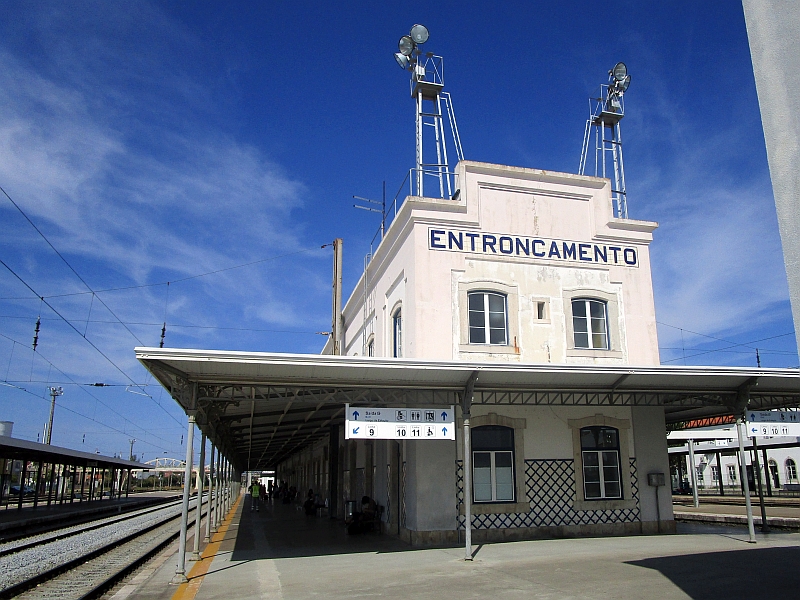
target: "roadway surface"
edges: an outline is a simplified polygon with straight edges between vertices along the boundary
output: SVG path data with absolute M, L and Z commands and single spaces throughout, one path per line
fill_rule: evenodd
M 411 599 L 470 598 L 572 598 L 747 599 L 797 597 L 800 586 L 800 533 L 783 531 L 757 535 L 757 545 L 747 543 L 747 530 L 742 527 L 679 523 L 677 535 L 545 540 L 477 545 L 472 562 L 463 561 L 463 547 L 413 549 L 387 535 L 348 536 L 340 522 L 322 517 L 307 517 L 292 506 L 267 504 L 257 513 L 251 513 L 244 498 L 233 509 L 198 563 L 186 563 L 190 584 L 168 586 L 175 570 L 174 546 L 133 577 L 127 585 L 118 587 L 105 597 L 120 600 L 288 599 L 317 598 L 346 599 L 378 597 Z

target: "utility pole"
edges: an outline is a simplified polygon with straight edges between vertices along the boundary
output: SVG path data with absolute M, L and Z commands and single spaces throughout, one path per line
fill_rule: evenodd
M 47 446 L 51 444 L 51 438 L 54 415 L 54 411 L 56 399 L 57 396 L 63 395 L 63 388 L 54 386 L 49 388 L 51 397 L 51 404 L 48 425 L 44 442 Z
M 343 354 L 343 333 L 342 310 L 342 263 L 343 241 L 341 238 L 336 238 L 333 243 L 334 251 L 333 274 L 333 294 L 332 327 L 331 332 L 333 344 L 333 355 L 339 355 Z
M 131 439 L 129 440 L 130 446 L 129 460 L 132 461 L 134 460 L 133 449 L 134 444 L 136 441 L 135 439 Z

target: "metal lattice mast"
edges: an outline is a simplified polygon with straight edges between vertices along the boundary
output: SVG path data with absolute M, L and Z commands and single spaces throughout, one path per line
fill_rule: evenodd
M 399 65 L 411 73 L 410 89 L 416 105 L 415 142 L 416 163 L 412 178 L 413 195 L 424 196 L 426 178 L 435 178 L 438 183 L 438 197 L 451 198 L 457 188 L 454 173 L 450 171 L 448 157 L 448 138 L 445 128 L 445 120 L 450 128 L 450 140 L 454 147 L 459 160 L 463 159 L 460 137 L 458 133 L 450 94 L 444 92 L 443 63 L 442 57 L 429 52 L 423 53 L 420 47 L 427 41 L 429 36 L 426 28 L 421 25 L 414 25 L 409 34 L 402 37 L 399 43 L 399 51 L 394 55 Z M 425 144 L 426 130 L 429 127 L 433 129 L 432 143 Z M 443 118 L 446 109 L 447 119 Z
M 620 122 L 624 115 L 624 94 L 630 84 L 631 78 L 624 63 L 619 62 L 609 73 L 609 83 L 601 85 L 599 95 L 589 99 L 590 115 L 586 124 L 579 167 L 579 174 L 585 174 L 586 163 L 592 134 L 594 134 L 595 166 L 594 175 L 611 179 L 611 196 L 616 218 L 628 219 L 627 201 Z

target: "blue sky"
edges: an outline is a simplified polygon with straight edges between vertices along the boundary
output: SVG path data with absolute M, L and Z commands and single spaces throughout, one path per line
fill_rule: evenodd
M 0 41 L 0 184 L 66 260 L 62 260 L 7 198 L 0 196 L 0 257 L 36 294 L 0 265 L 0 379 L 17 387 L 0 384 L 0 420 L 15 421 L 15 436 L 36 440 L 49 413 L 48 384 L 63 385 L 52 438 L 55 444 L 108 454 L 127 453 L 129 437 L 146 459 L 182 455 L 183 414 L 134 360 L 135 345 L 158 345 L 162 322 L 167 321 L 166 346 L 318 353 L 330 324 L 331 249 L 319 246 L 344 237 L 346 293 L 354 287 L 379 221 L 374 214 L 352 209 L 352 194 L 379 199 L 383 180 L 391 200 L 414 159 L 414 111 L 406 75 L 393 61 L 397 39 L 418 21 L 432 32 L 426 48 L 445 57 L 445 87 L 452 94 L 466 159 L 569 172 L 577 169 L 589 97 L 616 61 L 625 60 L 632 78 L 622 125 L 630 218 L 659 221 L 651 251 L 662 361 L 667 364 L 754 365 L 757 347 L 764 366 L 798 367 L 786 282 L 742 9 L 738 2 L 602 2 L 439 3 L 398 8 L 387 3 L 103 2 L 4 2 Z M 43 320 L 36 354 L 30 349 L 37 315 Z M 69 326 L 35 295 L 40 295 L 75 327 Z

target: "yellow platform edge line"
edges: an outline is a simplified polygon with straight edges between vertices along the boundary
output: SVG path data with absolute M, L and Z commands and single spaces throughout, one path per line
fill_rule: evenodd
M 187 576 L 188 582 L 179 585 L 171 600 L 193 600 L 196 596 L 202 584 L 203 580 L 227 533 L 242 497 L 240 495 L 224 519 L 220 529 L 213 535 L 211 540 L 204 550 L 201 555 L 201 559 L 197 561 L 190 571 Z

